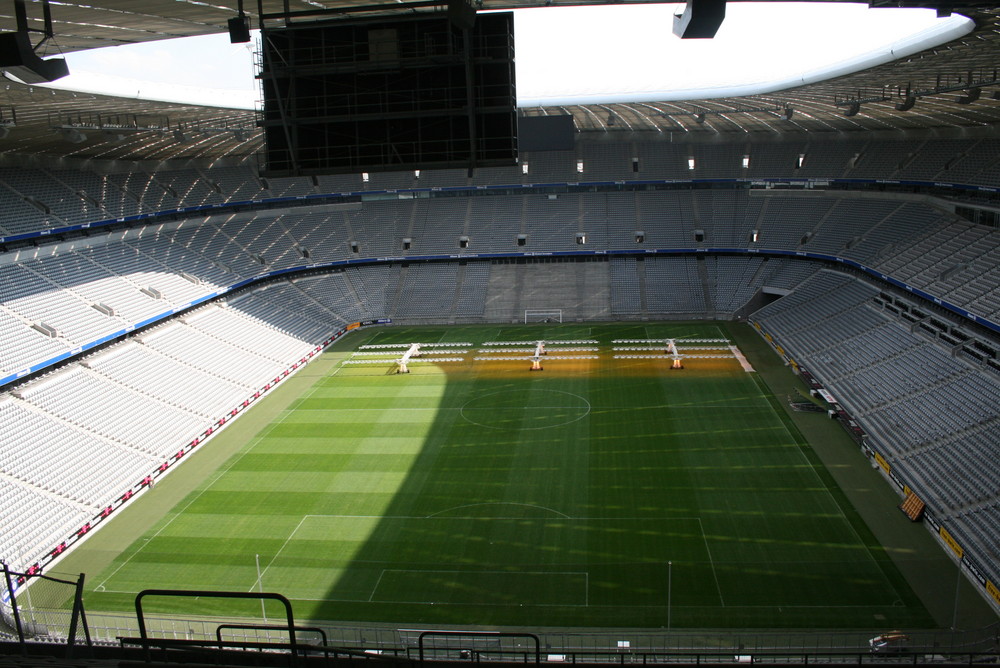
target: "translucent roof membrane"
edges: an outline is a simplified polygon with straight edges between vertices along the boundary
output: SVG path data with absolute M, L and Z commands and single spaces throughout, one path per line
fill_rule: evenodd
M 933 9 L 869 9 L 866 4 L 831 2 L 729 2 L 725 20 L 714 39 L 680 39 L 672 34 L 673 14 L 682 12 L 684 5 L 589 6 L 574 9 L 572 20 L 561 16 L 563 7 L 519 10 L 515 25 L 516 37 L 518 102 L 520 106 L 692 100 L 768 93 L 855 72 L 895 60 L 960 37 L 975 28 L 972 20 L 959 15 L 939 19 Z
M 645 4 L 521 9 L 515 11 L 517 97 L 519 106 L 675 101 L 769 93 L 866 69 L 951 41 L 973 30 L 973 22 L 960 14 L 940 19 L 931 9 L 868 8 L 866 4 L 834 2 L 729 2 L 724 23 L 714 39 L 682 40 L 672 34 L 673 15 L 681 13 L 684 4 Z M 258 96 L 252 56 L 253 43 L 232 45 L 225 34 L 91 50 L 67 55 L 71 75 L 53 85 L 59 88 L 137 98 L 247 109 L 253 108 Z

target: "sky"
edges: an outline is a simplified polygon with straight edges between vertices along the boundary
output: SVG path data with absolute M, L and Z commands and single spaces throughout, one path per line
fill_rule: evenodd
M 682 12 L 684 4 L 647 4 L 523 9 L 515 11 L 515 39 L 518 106 L 683 100 L 767 93 L 887 62 L 960 36 L 974 28 L 971 20 L 958 15 L 941 19 L 927 9 L 869 9 L 867 4 L 806 2 L 728 3 L 726 19 L 714 39 L 681 40 L 672 34 L 673 14 Z M 72 74 L 53 85 L 60 88 L 150 99 L 239 108 L 254 108 L 259 97 L 253 62 L 254 43 L 232 45 L 226 34 L 89 50 L 65 55 Z

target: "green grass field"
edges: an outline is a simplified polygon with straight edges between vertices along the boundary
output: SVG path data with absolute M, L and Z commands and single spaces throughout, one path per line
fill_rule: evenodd
M 376 328 L 354 333 L 325 354 L 340 360 L 361 344 L 473 342 L 462 363 L 413 366 L 410 375 L 388 375 L 391 365 L 332 365 L 275 420 L 247 437 L 244 447 L 102 572 L 88 574 L 88 610 L 132 610 L 137 590 L 160 587 L 279 592 L 293 600 L 297 619 L 472 625 L 712 628 L 821 628 L 916 627 L 933 625 L 928 614 L 760 379 L 733 360 L 689 360 L 682 371 L 669 371 L 664 360 L 612 360 L 612 339 L 726 337 L 725 324 L 645 324 Z M 598 360 L 549 360 L 542 372 L 530 373 L 526 362 L 474 362 L 475 351 L 486 341 L 598 339 Z M 205 600 L 199 609 L 260 616 L 260 603 L 220 608 Z M 151 610 L 173 610 L 162 600 Z

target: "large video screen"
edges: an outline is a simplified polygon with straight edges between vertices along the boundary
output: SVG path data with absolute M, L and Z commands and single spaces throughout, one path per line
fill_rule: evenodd
M 511 165 L 517 160 L 513 16 L 508 12 L 478 15 L 471 31 L 456 30 L 445 16 L 342 20 L 294 24 L 264 31 L 262 45 L 263 126 L 265 141 L 263 176 L 286 176 Z

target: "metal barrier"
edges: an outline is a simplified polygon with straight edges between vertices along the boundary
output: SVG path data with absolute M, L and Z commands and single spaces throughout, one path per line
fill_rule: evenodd
M 6 563 L 0 562 L 4 573 L 5 595 L 0 596 L 0 616 L 6 621 L 8 609 L 11 625 L 15 631 L 23 653 L 26 640 L 25 628 L 21 616 L 16 592 L 23 587 L 27 592 L 27 584 L 33 579 L 37 581 L 45 581 L 73 588 L 72 600 L 73 604 L 70 616 L 65 655 L 67 659 L 73 657 L 78 630 L 82 628 L 87 648 L 93 645 L 83 602 L 85 575 L 81 572 L 76 580 L 68 580 L 46 575 L 32 569 L 24 573 L 11 570 Z
M 152 644 L 181 646 L 190 645 L 203 645 L 203 641 L 191 640 L 161 640 L 154 643 L 148 636 L 144 612 L 142 606 L 143 599 L 148 596 L 201 598 L 251 599 L 260 600 L 262 605 L 265 600 L 277 600 L 284 606 L 287 624 L 284 628 L 288 631 L 290 641 L 287 645 L 291 655 L 292 664 L 295 665 L 298 654 L 298 650 L 296 641 L 294 617 L 290 601 L 285 596 L 276 593 L 256 592 L 230 592 L 203 590 L 150 589 L 139 592 L 135 599 L 136 618 L 139 626 L 140 636 L 140 641 L 148 655 L 148 649 Z
M 223 629 L 244 630 L 288 630 L 285 626 L 278 625 L 258 624 L 242 624 L 228 623 L 219 625 L 216 629 L 216 636 L 218 643 L 223 644 L 222 633 Z M 322 647 L 328 646 L 327 633 L 319 627 L 311 627 L 297 626 L 292 630 L 297 631 L 308 631 L 317 633 L 322 639 Z
M 149 661 L 150 649 L 163 649 L 163 660 L 175 660 L 182 650 L 205 652 L 242 650 L 281 653 L 294 667 L 310 657 L 320 661 L 348 657 L 371 660 L 450 661 L 483 663 L 662 664 L 711 664 L 743 661 L 782 663 L 836 663 L 875 664 L 890 658 L 894 664 L 916 664 L 946 661 L 958 663 L 1000 662 L 1000 624 L 967 631 L 940 629 L 906 630 L 910 640 L 906 648 L 892 653 L 869 651 L 869 640 L 877 630 L 783 631 L 708 629 L 661 631 L 650 629 L 604 629 L 548 630 L 544 632 L 410 629 L 386 625 L 350 625 L 310 620 L 311 626 L 295 626 L 291 603 L 280 594 L 174 590 L 146 590 L 137 595 L 135 617 L 127 613 L 91 613 L 84 619 L 79 611 L 29 609 L 42 627 L 56 625 L 74 631 L 72 620 L 79 617 L 90 646 L 93 633 L 97 643 L 143 648 Z M 221 598 L 280 601 L 285 609 L 286 624 L 256 624 L 255 619 L 149 614 L 142 604 L 149 596 Z M 74 645 L 84 641 L 71 633 L 69 638 L 46 635 L 35 639 L 62 648 L 70 656 Z M 301 643 L 296 632 L 315 633 L 321 643 Z M 224 641 L 224 629 L 247 629 L 248 634 L 236 634 L 236 641 Z M 271 642 L 269 631 L 288 633 L 288 642 Z M 65 579 L 60 585 L 74 584 Z
M 425 649 L 424 640 L 428 637 L 444 637 L 477 639 L 486 638 L 527 638 L 533 641 L 534 645 L 535 665 L 541 664 L 540 643 L 538 636 L 531 633 L 476 631 L 422 631 L 418 637 L 419 659 L 422 663 L 425 659 Z M 493 652 L 470 649 L 460 649 L 460 658 L 474 659 L 478 662 L 481 655 L 492 654 L 504 654 L 500 651 Z M 527 652 L 514 652 L 525 655 L 526 663 Z M 468 652 L 468 655 L 463 655 L 462 652 Z

